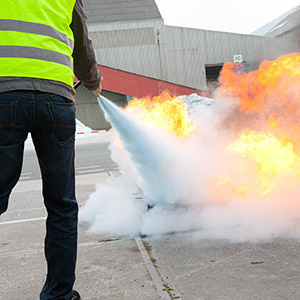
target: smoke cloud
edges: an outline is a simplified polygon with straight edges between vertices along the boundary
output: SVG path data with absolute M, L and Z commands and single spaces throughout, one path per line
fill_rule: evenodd
M 194 231 L 195 237 L 206 238 L 227 239 L 233 241 L 254 241 L 267 240 L 277 237 L 300 238 L 300 190 L 299 179 L 289 173 L 276 177 L 275 184 L 264 194 L 257 193 L 257 163 L 251 158 L 247 158 L 228 151 L 228 146 L 238 138 L 244 125 L 253 123 L 254 128 L 259 127 L 257 113 L 242 114 L 234 99 L 230 101 L 215 101 L 194 95 L 184 96 L 189 107 L 189 115 L 197 129 L 189 136 L 182 139 L 169 135 L 163 130 L 152 127 L 128 114 L 105 99 L 101 101 L 107 119 L 114 127 L 110 147 L 112 159 L 119 165 L 121 173 L 119 177 L 109 177 L 106 182 L 97 185 L 96 191 L 91 195 L 80 214 L 81 222 L 88 223 L 91 232 L 134 236 L 140 234 L 159 235 L 171 232 Z M 265 117 L 260 117 L 264 126 L 266 122 Z M 239 187 L 246 186 L 249 194 Z M 229 183 L 224 179 L 230 177 Z

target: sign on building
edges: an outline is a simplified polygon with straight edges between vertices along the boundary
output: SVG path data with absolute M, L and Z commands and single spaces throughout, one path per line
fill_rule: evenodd
M 243 61 L 242 54 L 237 54 L 239 55 L 233 55 L 233 59 L 234 63 L 242 63 Z

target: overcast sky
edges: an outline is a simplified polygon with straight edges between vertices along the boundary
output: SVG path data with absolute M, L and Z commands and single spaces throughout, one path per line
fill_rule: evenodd
M 212 0 L 155 0 L 158 6 L 166 25 L 170 25 L 220 31 L 224 31 L 231 32 L 248 34 L 252 32 L 280 16 L 289 10 L 299 5 L 300 1 L 298 0 Z

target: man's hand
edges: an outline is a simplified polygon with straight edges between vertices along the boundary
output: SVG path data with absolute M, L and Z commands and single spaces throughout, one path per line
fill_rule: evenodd
M 103 77 L 101 77 L 100 83 L 99 87 L 95 90 L 92 92 L 97 96 L 95 97 L 99 97 L 102 90 L 102 83 Z

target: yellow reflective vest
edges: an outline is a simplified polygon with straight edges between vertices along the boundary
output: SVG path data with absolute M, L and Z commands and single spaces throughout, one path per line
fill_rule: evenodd
M 74 78 L 73 69 L 73 60 L 72 55 L 74 43 L 73 33 L 70 27 L 74 5 L 76 0 L 16 0 L 12 1 L 4 0 L 0 2 L 0 81 L 2 77 L 24 77 L 44 79 L 62 82 L 72 87 Z

